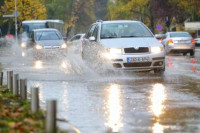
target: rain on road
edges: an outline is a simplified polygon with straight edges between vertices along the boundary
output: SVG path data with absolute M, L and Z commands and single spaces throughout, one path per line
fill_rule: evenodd
M 15 73 L 19 73 L 20 78 L 27 78 L 29 92 L 31 87 L 38 86 L 40 89 L 40 104 L 41 108 L 45 109 L 45 103 L 47 99 L 56 99 L 58 102 L 58 118 L 65 118 L 83 133 L 107 133 L 111 132 L 130 133 L 134 132 L 139 133 L 196 133 L 200 132 L 200 95 L 186 87 L 191 80 L 198 82 L 200 65 L 200 49 L 196 49 L 196 54 L 195 58 L 179 55 L 170 55 L 166 57 L 166 70 L 163 76 L 156 76 L 152 73 L 130 73 L 120 72 L 109 74 L 99 74 L 95 70 L 90 68 L 80 57 L 72 53 L 68 53 L 66 58 L 65 57 L 42 61 L 35 61 L 27 51 L 27 56 L 22 56 L 21 50 L 16 47 L 14 48 L 8 48 L 0 49 L 0 61 L 4 72 L 12 69 Z M 65 123 L 59 123 L 60 128 L 66 128 Z M 4 77 L 4 83 L 6 83 L 6 77 Z

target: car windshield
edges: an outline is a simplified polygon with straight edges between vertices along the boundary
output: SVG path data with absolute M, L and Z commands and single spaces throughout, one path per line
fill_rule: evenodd
M 60 34 L 55 31 L 38 31 L 37 33 L 36 31 L 35 37 L 36 35 L 36 39 L 37 41 L 42 40 L 60 40 L 61 38 L 61 36 L 59 35 Z
M 186 32 L 181 32 L 183 33 L 170 33 L 170 37 L 172 38 L 179 37 L 191 37 L 191 35 L 190 34 Z
M 140 23 L 135 23 L 131 22 L 133 23 L 115 23 L 103 24 L 101 30 L 101 39 L 114 38 L 122 38 L 139 37 L 153 37 L 152 33 L 142 24 Z

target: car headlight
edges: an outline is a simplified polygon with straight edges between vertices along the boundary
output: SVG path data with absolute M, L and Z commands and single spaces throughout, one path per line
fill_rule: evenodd
M 120 48 L 110 48 L 109 51 L 110 54 L 121 54 L 122 53 L 122 49 Z
M 40 45 L 38 44 L 36 45 L 36 49 L 40 50 L 40 49 L 44 48 Z
M 151 47 L 151 53 L 161 53 L 159 52 L 163 51 L 163 47 Z
M 26 47 L 26 43 L 24 42 L 22 42 L 21 45 L 22 48 L 25 48 Z
M 61 46 L 62 49 L 63 47 L 63 49 L 67 48 L 66 42 L 65 44 L 64 42 Z

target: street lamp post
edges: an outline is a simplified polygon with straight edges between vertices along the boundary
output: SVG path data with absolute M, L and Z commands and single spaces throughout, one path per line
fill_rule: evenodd
M 15 35 L 16 37 L 15 36 L 16 40 L 16 44 L 18 42 L 17 31 L 17 0 L 15 0 L 15 14 L 14 12 L 15 18 Z

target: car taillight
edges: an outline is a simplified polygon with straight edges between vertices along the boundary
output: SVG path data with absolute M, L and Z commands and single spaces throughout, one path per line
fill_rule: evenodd
M 192 44 L 195 44 L 195 40 L 193 38 L 191 41 Z
M 173 40 L 171 38 L 169 41 L 168 39 L 168 43 L 173 43 Z

